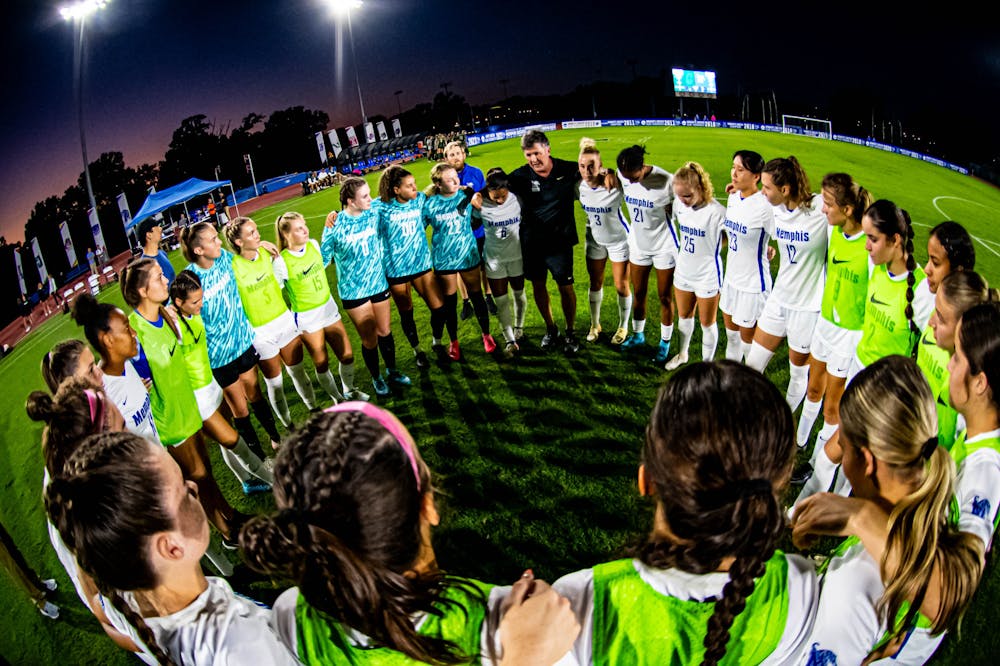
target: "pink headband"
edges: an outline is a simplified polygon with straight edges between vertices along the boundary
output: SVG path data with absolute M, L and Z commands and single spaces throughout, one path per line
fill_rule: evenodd
M 389 432 L 398 442 L 409 460 L 416 480 L 418 492 L 421 488 L 420 474 L 415 455 L 415 442 L 402 423 L 390 412 L 367 402 L 359 401 L 351 401 L 332 406 L 323 411 L 327 413 L 346 412 L 359 412 L 375 420 Z
M 99 404 L 103 409 L 103 402 L 100 398 L 95 390 L 91 389 L 85 389 L 84 392 L 87 397 L 89 406 L 90 418 L 94 432 L 98 432 L 101 428 L 103 424 L 97 421 L 98 413 L 98 408 Z

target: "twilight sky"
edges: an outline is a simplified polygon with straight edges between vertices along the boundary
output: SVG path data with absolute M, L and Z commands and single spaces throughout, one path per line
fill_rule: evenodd
M 777 14 L 779 3 L 634 3 L 549 1 L 480 3 L 445 0 L 368 0 L 352 17 L 366 112 L 395 114 L 394 90 L 402 90 L 402 108 L 432 99 L 443 81 L 474 104 L 502 98 L 500 79 L 507 78 L 509 94 L 561 93 L 595 79 L 625 81 L 632 76 L 627 60 L 636 59 L 638 74 L 652 75 L 675 66 L 717 70 L 721 94 L 735 92 L 737 86 L 774 88 L 779 98 L 802 95 L 822 104 L 829 94 L 854 85 L 884 92 L 888 109 L 906 121 L 907 114 L 938 112 L 942 123 L 996 120 L 994 110 L 1000 95 L 1000 39 L 980 10 L 951 3 L 923 16 L 914 4 L 905 15 L 859 3 L 802 3 L 794 18 Z M 236 126 L 248 112 L 266 113 L 298 104 L 327 111 L 334 127 L 360 121 L 349 48 L 337 35 L 337 23 L 322 0 L 234 2 L 230 0 L 115 0 L 87 23 L 85 57 L 85 118 L 89 159 L 111 150 L 122 151 L 128 166 L 160 160 L 182 118 L 202 112 L 219 127 Z M 63 193 L 82 172 L 73 67 L 74 29 L 58 15 L 59 2 L 15 0 L 6 9 L 2 40 L 4 107 L 0 135 L 0 234 L 12 241 L 23 239 L 23 226 L 36 200 Z

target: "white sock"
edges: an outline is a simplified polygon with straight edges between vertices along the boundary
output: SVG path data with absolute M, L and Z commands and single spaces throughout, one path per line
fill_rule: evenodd
M 514 301 L 514 326 L 518 328 L 523 328 L 527 305 L 527 298 L 524 289 L 519 290 L 513 289 Z
M 796 504 L 801 501 L 815 494 L 829 490 L 839 466 L 839 465 L 830 460 L 824 449 L 817 457 L 812 477 L 805 483 L 796 501 Z
M 680 348 L 678 354 L 687 357 L 691 339 L 693 335 L 694 327 L 694 317 L 689 318 L 680 318 L 677 325 L 680 336 Z
M 807 398 L 804 403 L 799 420 L 797 434 L 797 445 L 801 448 L 805 447 L 808 442 L 815 421 L 821 410 L 823 402 L 822 398 L 815 402 Z
M 602 287 L 595 291 L 589 291 L 589 301 L 591 321 L 591 328 L 597 328 L 600 324 L 600 315 L 601 305 L 603 298 L 603 287 Z
M 498 317 L 504 337 L 509 342 L 515 341 L 512 325 L 512 314 L 509 294 L 505 293 L 494 297 L 498 312 Z
M 741 343 L 742 355 L 742 359 L 744 363 L 746 363 L 749 355 L 752 343 L 743 342 Z
M 339 373 L 344 392 L 352 392 L 354 388 L 355 365 L 353 359 L 350 363 L 346 363 L 341 362 L 339 366 Z
M 752 342 L 746 358 L 746 365 L 757 370 L 763 374 L 774 353 L 756 342 Z
M 790 376 L 786 394 L 786 399 L 793 413 L 802 401 L 806 393 L 808 383 L 809 365 L 798 366 L 789 362 Z
M 844 497 L 848 497 L 851 493 L 852 487 L 846 476 L 843 472 L 843 468 L 839 466 L 838 470 L 839 472 L 835 480 L 831 489 L 831 492 L 838 494 Z
M 254 476 L 272 486 L 274 482 L 273 475 L 264 465 L 260 458 L 251 451 L 243 438 L 239 437 L 233 449 L 229 450 L 222 446 L 222 452 L 230 454 Z
M 703 335 L 702 342 L 702 357 L 703 361 L 713 361 L 718 343 L 718 330 L 717 325 L 713 324 L 708 326 L 702 326 L 702 331 Z
M 810 461 L 810 462 L 815 468 L 815 464 L 818 454 L 818 452 L 824 449 L 827 442 L 832 438 L 839 428 L 839 424 L 831 424 L 824 421 L 824 424 L 818 434 L 816 440 Z
M 289 410 L 283 386 L 283 378 L 279 371 L 278 376 L 271 378 L 264 377 L 266 391 L 269 403 L 280 421 L 287 428 L 291 422 Z
M 301 363 L 286 367 L 293 384 L 298 394 L 307 408 L 311 410 L 316 407 L 316 400 L 312 384 L 308 377 L 303 363 Z
M 672 338 L 674 328 L 674 324 L 666 325 L 662 324 L 660 325 L 661 331 L 661 340 L 666 342 L 669 344 Z M 683 330 L 682 335 L 683 337 Z
M 232 564 L 222 550 L 220 546 L 213 545 L 210 543 L 204 555 L 219 573 L 224 577 L 232 576 L 234 570 Z
M 644 333 L 645 319 L 633 319 L 632 325 L 634 333 Z
M 317 372 L 317 378 L 322 388 L 328 393 L 330 397 L 336 401 L 342 401 L 343 397 L 329 368 L 325 372 L 321 373 Z
M 220 445 L 221 456 L 224 462 L 241 484 L 246 482 L 253 478 L 253 474 L 251 474 L 247 466 L 230 450 L 225 447 Z
M 725 359 L 737 362 L 742 362 L 743 358 L 743 354 L 742 341 L 739 330 L 734 331 L 726 329 L 727 342 Z
M 618 296 L 619 328 L 625 328 L 627 327 L 632 308 L 633 300 L 631 293 L 626 296 Z

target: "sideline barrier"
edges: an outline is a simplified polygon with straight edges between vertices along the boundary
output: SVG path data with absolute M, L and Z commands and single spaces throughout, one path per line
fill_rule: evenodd
M 783 127 L 769 124 L 723 121 L 696 121 L 672 119 L 597 119 L 583 121 L 571 120 L 558 122 L 526 125 L 483 133 L 467 135 L 467 143 L 468 147 L 519 137 L 528 129 L 537 129 L 546 132 L 564 129 L 599 128 L 604 127 L 698 127 L 763 131 L 784 134 L 792 134 L 830 140 L 827 134 L 796 127 Z M 964 175 L 969 175 L 969 170 L 965 167 L 914 151 L 871 140 L 833 133 L 832 140 L 859 145 L 905 156 L 946 168 Z

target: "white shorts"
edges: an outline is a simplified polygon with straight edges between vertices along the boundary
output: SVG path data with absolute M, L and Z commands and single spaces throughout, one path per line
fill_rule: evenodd
M 502 279 L 523 276 L 524 272 L 523 267 L 523 258 L 501 260 L 487 256 L 484 262 L 486 275 L 488 279 Z
M 846 377 L 848 385 L 860 371 L 866 367 L 861 361 L 856 354 L 852 355 L 850 366 Z
M 724 284 L 721 291 L 720 308 L 725 314 L 729 315 L 736 325 L 743 328 L 754 328 L 767 302 L 768 292 L 748 292 L 737 289 L 731 284 Z
M 299 333 L 311 333 L 323 330 L 324 328 L 341 320 L 341 316 L 335 301 L 331 296 L 325 304 L 301 313 L 294 313 L 295 324 Z
M 689 282 L 675 273 L 673 285 L 674 289 L 690 293 L 694 293 L 698 299 L 709 299 L 714 297 L 719 294 L 719 290 L 717 282 L 713 280 L 711 283 L 699 283 Z
M 262 360 L 268 360 L 278 355 L 279 351 L 294 340 L 299 335 L 292 312 L 287 311 L 274 320 L 254 329 L 255 335 L 253 345 Z
M 220 406 L 224 397 L 222 389 L 218 382 L 213 378 L 210 384 L 194 391 L 199 411 L 200 416 L 203 422 L 207 420 Z
M 806 354 L 810 352 L 814 332 L 819 315 L 818 311 L 802 311 L 787 308 L 777 302 L 775 298 L 769 297 L 763 310 L 758 320 L 758 328 L 766 333 L 778 337 L 787 337 L 788 345 L 791 350 Z
M 666 270 L 673 269 L 676 265 L 676 248 L 669 243 L 665 243 L 664 248 L 659 251 L 654 253 L 644 252 L 637 248 L 633 240 L 633 236 L 630 235 L 628 243 L 629 247 L 629 262 L 639 266 L 652 266 L 658 270 Z
M 627 239 L 606 245 L 602 244 L 593 237 L 588 227 L 586 234 L 586 258 L 592 260 L 600 260 L 610 258 L 611 261 L 617 263 L 624 262 L 629 260 L 629 247 Z
M 861 339 L 862 331 L 856 331 L 842 328 L 820 316 L 817 321 L 815 331 L 813 344 L 810 353 L 815 360 L 825 363 L 827 373 L 838 378 L 847 378 L 856 347 Z

